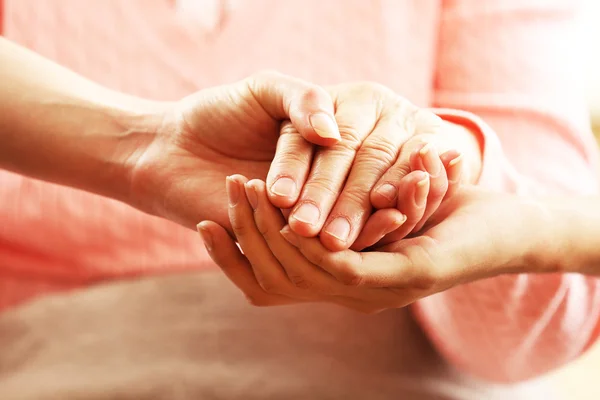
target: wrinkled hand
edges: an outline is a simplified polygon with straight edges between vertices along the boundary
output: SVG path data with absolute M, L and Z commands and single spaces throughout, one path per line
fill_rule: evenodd
M 222 227 L 212 222 L 204 222 L 197 226 L 212 258 L 253 305 L 267 306 L 305 302 L 330 302 L 367 313 L 405 306 L 421 298 L 467 282 L 506 273 L 526 271 L 531 258 L 533 230 L 545 216 L 538 204 L 516 196 L 488 192 L 472 187 L 466 188 L 446 202 L 426 225 L 419 236 L 391 243 L 372 252 L 362 253 L 349 250 L 334 252 L 328 250 L 315 238 L 304 238 L 292 232 L 279 211 L 268 200 L 264 183 L 256 180 L 248 182 L 241 175 L 228 179 L 230 205 L 229 212 L 243 255 Z
M 369 238 L 380 237 L 397 229 L 403 224 L 414 226 L 427 219 L 444 197 L 448 188 L 446 177 L 442 172 L 443 166 L 435 149 L 431 148 L 431 163 L 424 163 L 420 169 L 428 175 L 427 186 L 418 193 L 423 200 L 418 208 L 422 208 L 417 219 L 389 209 L 372 213 L 370 194 L 373 188 L 393 182 L 395 190 L 399 188 L 398 183 L 411 172 L 408 168 L 412 151 L 428 142 L 418 140 L 419 136 L 435 136 L 446 127 L 444 122 L 428 110 L 419 108 L 382 85 L 365 82 L 345 84 L 327 88 L 334 101 L 336 119 L 342 139 L 331 147 L 316 149 L 314 157 L 297 157 L 305 151 L 306 143 L 298 140 L 299 136 L 294 134 L 293 126 L 284 124 L 278 149 L 280 153 L 276 156 L 266 181 L 268 194 L 272 204 L 281 209 L 292 208 L 288 223 L 294 232 L 305 237 L 319 236 L 324 246 L 331 250 L 340 250 L 350 248 L 364 231 Z M 423 174 L 416 174 L 408 179 L 405 189 L 412 190 L 417 182 L 424 180 Z M 364 233 L 357 246 L 362 247 L 373 240 L 365 240 Z M 287 167 L 291 161 L 296 165 L 292 168 Z M 386 207 L 396 207 L 396 194 L 394 204 Z
M 416 133 L 433 132 L 440 126 L 440 119 L 434 115 L 418 108 L 381 85 L 369 83 L 339 85 L 328 89 L 280 74 L 267 72 L 255 75 L 234 84 L 204 90 L 168 106 L 161 117 L 162 124 L 153 141 L 132 154 L 134 167 L 131 176 L 131 204 L 145 211 L 191 227 L 201 220 L 211 219 L 230 230 L 225 205 L 224 177 L 239 172 L 250 178 L 267 179 L 271 202 L 279 208 L 295 207 L 292 213 L 291 227 L 305 236 L 315 236 L 327 222 L 327 227 L 338 226 L 338 231 L 325 230 L 321 237 L 327 248 L 341 249 L 350 247 L 364 226 L 372 210 L 368 194 L 387 169 L 401 171 L 410 154 L 400 151 L 402 144 Z M 436 178 L 432 176 L 427 199 L 438 196 Z M 373 215 L 373 226 L 381 225 L 388 213 Z M 346 233 L 339 233 L 340 221 L 348 223 Z M 315 148 L 311 143 L 328 147 Z

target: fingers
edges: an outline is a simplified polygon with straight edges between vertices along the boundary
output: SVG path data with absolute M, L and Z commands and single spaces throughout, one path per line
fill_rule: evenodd
M 306 180 L 312 160 L 314 150 L 314 146 L 299 135 L 297 130 L 290 121 L 284 121 L 281 126 L 279 139 L 277 143 L 277 149 L 266 179 L 269 198 L 272 204 L 278 208 L 284 209 L 291 208 L 297 201 L 300 191 Z
M 246 181 L 244 177 L 238 175 L 227 178 L 226 185 L 229 201 L 229 215 L 233 231 L 241 248 L 249 262 L 259 285 L 267 294 L 291 294 L 298 298 L 303 298 L 304 294 L 297 291 L 290 283 L 283 269 L 269 248 L 261 233 L 255 224 L 253 207 L 256 203 L 256 198 L 246 196 L 244 185 Z
M 413 169 L 412 165 L 416 163 L 419 150 L 426 144 L 417 138 L 409 138 L 403 145 L 397 159 L 393 165 L 385 171 L 376 184 L 370 194 L 370 200 L 373 206 L 378 209 L 394 208 L 398 202 L 399 190 L 399 184 Z
M 349 248 L 359 235 L 371 213 L 372 209 L 369 194 L 374 186 L 380 178 L 394 163 L 401 147 L 410 134 L 404 127 L 411 125 L 408 121 L 415 107 L 408 104 L 402 115 L 398 111 L 390 116 L 380 119 L 373 131 L 364 141 L 357 153 L 350 173 L 342 192 L 338 198 L 320 234 L 320 238 L 325 247 L 333 251 L 337 251 Z M 399 124 L 398 119 L 402 119 L 405 123 Z
M 416 231 L 420 230 L 427 220 L 439 206 L 444 198 L 448 187 L 448 182 L 446 172 L 443 164 L 433 143 L 433 135 L 428 136 L 432 139 L 420 149 L 417 157 L 412 159 L 416 161 L 411 166 L 415 169 L 420 169 L 428 173 L 430 182 L 429 191 L 426 208 L 421 219 L 417 224 L 414 229 Z
M 197 225 L 198 230 L 204 242 L 211 259 L 219 266 L 231 282 L 243 292 L 249 303 L 259 306 L 270 305 L 281 305 L 293 303 L 295 301 L 283 296 L 268 294 L 261 288 L 256 279 L 250 264 L 247 259 L 240 251 L 225 229 L 213 222 L 205 221 Z
M 289 224 L 294 231 L 303 236 L 308 237 L 316 236 L 321 230 L 325 221 L 342 189 L 354 160 L 355 156 L 363 141 L 371 132 L 375 126 L 379 112 L 378 103 L 373 101 L 372 94 L 368 96 L 358 93 L 352 102 L 341 102 L 337 107 L 336 116 L 342 137 L 340 142 L 330 147 L 319 149 L 314 158 L 308 179 L 303 188 L 299 199 L 290 216 Z M 365 204 L 370 209 L 367 197 Z
M 455 150 L 451 150 L 441 155 L 440 158 L 443 164 L 446 171 L 448 182 L 448 189 L 446 193 L 445 200 L 450 198 L 457 192 L 460 187 L 463 176 L 463 172 L 464 164 L 462 154 Z
M 401 180 L 398 186 L 398 190 L 399 194 L 396 207 L 399 212 L 406 216 L 405 222 L 396 230 L 388 234 L 377 243 L 380 245 L 396 241 L 402 239 L 410 233 L 414 231 L 415 227 L 422 219 L 426 208 L 429 191 L 429 178 L 426 172 L 420 171 L 413 171 Z
M 373 290 L 378 296 L 382 296 L 381 301 L 386 301 L 389 306 L 392 302 L 398 307 L 404 306 L 407 298 L 414 298 L 412 291 L 426 291 L 436 284 L 438 277 L 428 252 L 428 246 L 422 246 L 419 242 L 430 239 L 419 239 L 415 238 L 396 243 L 405 243 L 402 248 L 396 245 L 396 252 L 388 252 L 380 251 L 363 253 L 346 250 L 335 252 L 328 251 L 319 241 L 313 238 L 304 238 L 294 233 L 289 227 L 285 227 L 281 232 L 285 239 L 300 250 L 303 255 L 312 263 L 322 268 L 347 286 Z M 383 288 L 406 289 L 406 296 L 404 297 L 394 294 L 395 299 L 388 297 L 389 293 L 385 294 L 378 292 L 376 288 Z
M 233 240 L 229 236 L 225 229 L 213 222 L 205 221 L 197 225 L 198 231 L 205 243 L 208 252 L 213 261 L 220 267 L 228 278 L 245 296 L 248 302 L 255 306 L 277 306 L 305 302 L 304 300 L 266 293 L 257 282 L 249 262 L 240 251 Z M 329 302 L 363 313 L 372 314 L 388 308 L 385 303 L 370 302 L 354 298 L 338 296 L 331 296 Z M 297 252 L 298 250 L 292 247 Z
M 280 231 L 285 225 L 285 221 L 279 211 L 269 201 L 265 188 L 265 183 L 259 180 L 252 180 L 246 184 L 246 193 L 254 209 L 254 220 L 257 228 L 272 254 L 286 273 L 288 281 L 280 286 L 277 292 L 286 295 L 294 295 L 285 291 L 290 288 L 290 283 L 297 288 L 306 291 L 310 291 L 316 294 L 321 293 L 328 296 L 341 294 L 339 289 L 344 287 L 329 274 L 307 261 L 305 257 L 296 248 L 291 245 L 281 236 Z
M 394 208 L 389 208 L 387 209 L 377 210 L 374 214 L 370 216 L 361 232 L 351 248 L 353 251 L 360 251 L 375 244 L 385 236 L 395 231 L 406 222 L 406 216 L 396 209 Z
M 279 211 L 271 205 L 268 199 L 264 183 L 258 180 L 245 183 L 246 205 L 241 195 L 237 201 L 234 184 L 242 184 L 244 177 L 229 177 L 228 186 L 231 206 L 234 210 L 231 214 L 233 226 L 246 257 L 241 255 L 229 237 L 222 231 L 219 239 L 215 233 L 208 240 L 211 256 L 223 268 L 232 265 L 227 271 L 231 280 L 244 291 L 253 304 L 262 305 L 271 305 L 288 304 L 295 299 L 306 301 L 327 301 L 363 312 L 372 313 L 393 306 L 397 298 L 393 293 L 379 289 L 365 288 L 350 288 L 335 280 L 333 276 L 309 262 L 298 250 L 287 242 L 280 233 L 284 223 Z M 267 259 L 263 246 L 267 242 L 273 256 L 278 260 L 277 264 L 263 261 Z M 247 222 L 248 214 L 247 205 L 253 209 L 255 225 L 249 224 L 242 228 L 239 221 Z M 289 274 L 290 280 L 278 276 L 281 269 L 280 265 L 284 265 Z M 222 247 L 215 238 L 224 243 Z M 258 236 L 265 240 L 261 243 Z M 255 279 L 252 279 L 251 270 Z
M 340 139 L 340 133 L 334 115 L 334 107 L 332 98 L 324 88 L 299 79 L 275 72 L 262 72 L 242 81 L 243 89 L 247 89 L 252 97 L 258 101 L 260 105 L 273 119 L 280 120 L 290 119 L 302 137 L 310 142 L 318 145 L 327 146 L 337 143 Z

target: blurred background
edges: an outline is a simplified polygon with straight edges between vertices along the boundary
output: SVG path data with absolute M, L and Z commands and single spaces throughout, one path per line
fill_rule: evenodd
M 587 40 L 582 45 L 582 51 L 586 58 L 586 68 L 585 72 L 588 83 L 587 94 L 591 117 L 591 122 L 597 137 L 600 139 L 600 0 L 584 0 L 584 11 L 582 15 L 582 29 Z M 600 342 L 596 344 L 590 351 L 581 358 L 565 368 L 552 374 L 562 383 L 560 387 L 564 392 L 562 398 L 572 400 L 595 400 L 600 399 L 600 382 L 599 378 L 600 366 Z
M 585 72 L 587 80 L 587 95 L 591 117 L 591 123 L 598 138 L 600 138 L 600 0 L 583 0 L 584 4 L 581 27 L 585 34 L 586 40 L 580 44 L 582 52 L 586 58 L 586 67 Z M 562 393 L 562 398 L 572 400 L 595 400 L 600 399 L 600 380 L 598 376 L 600 369 L 600 343 L 598 343 L 582 357 L 566 367 L 551 374 L 559 382 Z M 180 0 L 182 7 L 186 8 L 186 11 L 193 12 L 196 7 L 203 7 L 213 3 L 200 0 Z M 0 0 L 0 33 L 2 26 L 2 6 L 3 0 Z M 217 24 L 218 20 L 205 22 L 211 24 Z M 44 23 L 43 18 L 37 22 Z
M 600 1 L 596 0 L 585 0 L 584 11 L 582 14 L 582 28 L 588 41 L 582 44 L 583 48 L 583 53 L 587 57 L 586 69 L 585 73 L 589 83 L 588 86 L 587 94 L 592 114 L 592 121 L 595 128 L 600 130 L 600 51 L 598 51 L 600 47 Z

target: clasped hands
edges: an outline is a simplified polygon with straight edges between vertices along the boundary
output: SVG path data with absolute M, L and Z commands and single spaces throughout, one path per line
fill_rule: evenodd
M 522 269 L 536 256 L 538 241 L 530 240 L 547 217 L 535 203 L 513 195 L 489 192 L 474 186 L 479 176 L 483 159 L 478 136 L 465 127 L 442 120 L 426 109 L 421 109 L 380 84 L 354 83 L 324 88 L 289 76 L 268 72 L 251 76 L 234 84 L 203 90 L 179 101 L 165 104 L 152 119 L 159 122 L 151 135 L 143 135 L 135 148 L 126 151 L 124 159 L 129 183 L 125 201 L 139 209 L 192 228 L 197 225 L 212 258 L 252 304 L 266 306 L 304 302 L 330 302 L 368 313 L 406 306 L 419 299 L 463 283 Z
M 382 86 L 369 83 L 356 83 L 329 88 L 330 104 L 326 100 L 318 100 L 325 110 L 292 120 L 281 120 L 276 152 L 265 181 L 236 174 L 226 178 L 229 218 L 239 249 L 224 226 L 205 220 L 197 226 L 211 257 L 253 305 L 267 306 L 304 302 L 330 302 L 367 313 L 404 306 L 424 296 L 444 289 L 450 284 L 431 263 L 427 248 L 438 246 L 435 239 L 417 233 L 426 230 L 430 217 L 457 193 L 461 182 L 470 183 L 476 174 L 464 166 L 467 162 L 478 164 L 479 149 L 461 143 L 451 130 L 460 130 L 426 110 L 420 109 Z M 308 90 L 298 99 L 298 109 L 307 108 L 321 93 Z M 300 133 L 306 122 L 314 129 L 314 135 Z M 318 148 L 308 140 L 326 145 Z M 413 233 L 412 239 L 402 240 Z

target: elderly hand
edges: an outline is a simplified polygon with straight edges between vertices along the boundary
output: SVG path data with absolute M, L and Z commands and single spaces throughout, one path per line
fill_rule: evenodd
M 481 162 L 478 142 L 468 130 L 443 121 L 428 110 L 419 108 L 381 85 L 370 83 L 350 83 L 327 88 L 334 101 L 335 115 L 342 139 L 331 147 L 317 149 L 313 158 L 298 156 L 306 153 L 306 143 L 295 134 L 292 124 L 284 124 L 276 156 L 266 181 L 268 194 L 272 204 L 281 209 L 292 208 L 288 223 L 294 232 L 305 237 L 319 236 L 324 246 L 330 250 L 361 249 L 374 243 L 386 234 L 393 232 L 391 239 L 397 239 L 420 227 L 452 191 L 460 179 L 463 153 L 473 162 L 466 164 L 475 168 L 464 175 L 466 179 L 477 178 Z M 454 171 L 450 176 L 453 185 L 449 185 L 444 166 Z M 380 210 L 372 214 L 371 203 Z M 461 144 L 458 152 L 454 151 L 456 142 Z
M 290 223 L 293 229 L 306 236 L 317 235 L 331 213 L 322 237 L 323 243 L 331 249 L 347 248 L 352 245 L 372 211 L 368 195 L 379 178 L 396 162 L 389 172 L 397 180 L 409 161 L 409 151 L 400 151 L 402 145 L 417 133 L 434 134 L 441 124 L 438 117 L 409 103 L 381 85 L 367 83 L 347 84 L 325 89 L 301 80 L 270 72 L 255 75 L 234 84 L 203 90 L 176 103 L 168 103 L 163 109 L 160 126 L 152 141 L 139 146 L 126 161 L 130 164 L 131 188 L 129 203 L 145 211 L 191 227 L 199 221 L 210 218 L 230 230 L 225 204 L 224 178 L 233 173 L 241 173 L 250 178 L 267 179 L 271 202 L 280 208 L 294 207 Z M 425 192 L 429 204 L 438 203 L 447 191 L 446 175 L 438 177 L 432 174 Z M 371 228 L 387 224 L 389 229 L 395 230 L 402 219 L 399 211 L 384 210 L 372 217 Z M 382 233 L 367 227 L 364 231 L 380 238 Z M 340 230 L 349 229 L 345 240 Z M 433 159 L 440 163 L 436 153 L 432 150 Z M 405 226 L 420 222 L 416 218 Z M 349 222 L 345 229 L 339 222 Z M 311 143 L 325 146 L 316 149 Z

